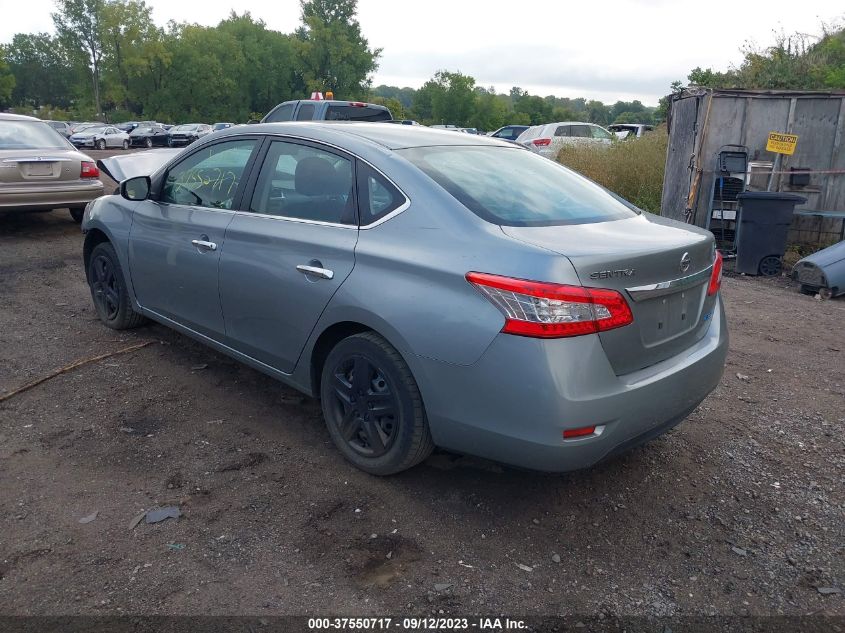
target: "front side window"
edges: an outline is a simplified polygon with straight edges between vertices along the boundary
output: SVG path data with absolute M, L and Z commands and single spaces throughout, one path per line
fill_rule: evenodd
M 592 126 L 591 128 L 592 138 L 596 139 L 605 140 L 611 140 L 611 135 L 607 131 L 602 128 L 598 126 Z M 636 135 L 635 131 L 633 135 Z
M 341 224 L 355 224 L 357 220 L 356 207 L 352 188 L 353 174 L 351 161 L 345 157 L 314 147 L 283 141 L 272 141 L 264 160 L 249 208 L 251 212 L 311 221 Z
M 516 226 L 544 226 L 593 223 L 632 217 L 637 214 L 601 187 L 565 167 L 531 152 L 515 147 L 440 146 L 410 148 L 396 151 L 431 178 L 467 208 L 483 219 L 497 225 Z
M 366 226 L 391 213 L 402 205 L 405 201 L 405 197 L 382 175 L 370 166 L 359 161 L 358 174 L 358 187 L 359 207 L 361 215 L 360 224 Z
M 256 142 L 253 138 L 219 143 L 205 147 L 199 151 L 192 154 L 169 170 L 166 176 L 161 196 L 161 203 L 195 206 L 219 209 L 232 209 L 235 196 Z

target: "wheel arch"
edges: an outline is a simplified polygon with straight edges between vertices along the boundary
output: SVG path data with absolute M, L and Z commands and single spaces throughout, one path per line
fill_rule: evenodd
M 83 246 L 83 259 L 85 272 L 87 277 L 91 254 L 96 246 L 101 243 L 111 243 L 110 239 L 106 233 L 98 228 L 92 228 L 86 233 Z
M 416 375 L 413 354 L 408 353 L 408 346 L 402 337 L 385 322 L 377 316 L 361 312 L 329 323 L 325 322 L 318 327 L 307 345 L 294 373 L 294 381 L 303 387 L 315 397 L 319 397 L 320 384 L 323 365 L 328 355 L 335 345 L 346 337 L 363 332 L 372 332 L 384 338 L 403 358 L 411 370 L 412 374 Z

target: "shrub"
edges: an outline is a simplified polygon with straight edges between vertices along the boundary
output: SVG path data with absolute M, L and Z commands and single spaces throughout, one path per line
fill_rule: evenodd
M 661 201 L 668 137 L 665 126 L 660 126 L 654 131 L 638 139 L 614 141 L 611 145 L 598 147 L 592 144 L 565 146 L 558 155 L 559 162 L 595 181 L 644 210 L 659 214 Z

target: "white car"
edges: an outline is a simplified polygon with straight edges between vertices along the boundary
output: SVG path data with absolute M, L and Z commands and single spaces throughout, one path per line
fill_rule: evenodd
M 621 139 L 628 139 L 639 138 L 654 129 L 653 125 L 643 124 L 613 124 L 607 127 L 612 132 L 616 134 Z
M 106 125 L 87 127 L 83 130 L 72 134 L 69 139 L 72 144 L 76 147 L 88 147 L 100 150 L 104 150 L 108 148 L 119 148 L 128 149 L 130 145 L 130 138 L 128 134 L 114 126 Z
M 564 145 L 580 144 L 609 145 L 614 137 L 612 133 L 600 126 L 595 124 L 582 122 L 559 122 L 529 127 L 516 139 L 517 143 L 543 156 L 554 160 Z

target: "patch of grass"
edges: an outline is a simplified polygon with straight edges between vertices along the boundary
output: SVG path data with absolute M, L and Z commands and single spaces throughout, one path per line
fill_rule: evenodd
M 659 214 L 661 201 L 668 137 L 665 126 L 660 126 L 652 132 L 638 139 L 616 141 L 610 146 L 579 145 L 563 147 L 558 156 L 558 161 L 563 164 L 595 181 L 644 210 Z

